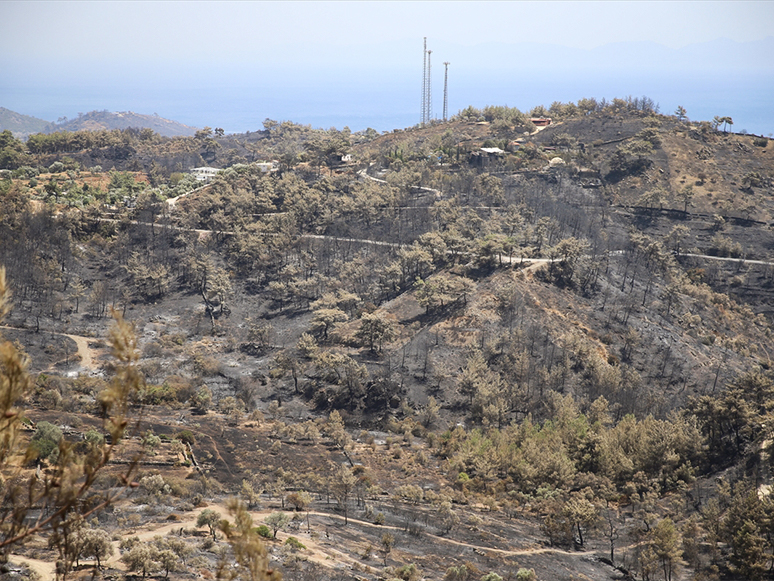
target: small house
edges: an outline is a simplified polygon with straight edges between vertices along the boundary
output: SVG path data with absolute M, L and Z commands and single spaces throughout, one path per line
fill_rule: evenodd
M 477 151 L 472 153 L 470 159 L 470 164 L 482 167 L 486 167 L 491 163 L 502 158 L 506 152 L 497 147 L 482 147 Z
M 211 181 L 214 176 L 220 171 L 218 168 L 208 167 L 198 167 L 190 170 L 191 174 L 199 181 L 207 182 Z
M 255 164 L 259 170 L 263 173 L 268 173 L 272 172 L 277 171 L 278 167 L 278 162 L 273 160 L 271 161 L 266 161 L 256 162 Z

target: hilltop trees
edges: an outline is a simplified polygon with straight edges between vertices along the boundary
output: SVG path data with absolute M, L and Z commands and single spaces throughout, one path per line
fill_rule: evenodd
M 724 132 L 726 132 L 729 125 L 733 125 L 733 121 L 731 117 L 727 116 L 715 116 L 712 122 L 713 128 L 717 130 L 722 123 Z
M 494 124 L 499 122 L 509 129 L 512 127 L 514 132 L 522 133 L 526 131 L 530 132 L 534 131 L 534 126 L 530 121 L 529 116 L 523 113 L 519 109 L 505 106 L 490 106 L 480 109 L 470 106 L 462 110 L 455 116 L 451 119 L 458 119 L 472 121 L 483 119 Z

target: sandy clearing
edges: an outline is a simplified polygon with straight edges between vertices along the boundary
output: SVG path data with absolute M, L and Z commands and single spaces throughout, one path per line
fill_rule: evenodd
M 9 563 L 16 565 L 25 565 L 40 575 L 41 581 L 54 581 L 56 577 L 55 567 L 55 563 L 47 562 L 45 561 L 12 554 L 9 557 Z
M 89 342 L 95 340 L 94 338 L 90 338 L 68 334 L 63 335 L 71 339 L 76 343 L 78 350 L 78 354 L 80 357 L 80 366 L 86 369 L 93 370 L 97 368 L 95 360 L 95 351 L 89 346 Z
M 80 357 L 80 366 L 86 369 L 93 370 L 97 369 L 96 357 L 98 353 L 96 349 L 92 349 L 89 345 L 89 343 L 97 340 L 98 338 L 81 336 L 63 333 L 51 332 L 53 334 L 67 337 L 73 340 L 76 344 L 77 348 L 77 352 Z M 31 331 L 25 328 L 2 325 L 0 328 L 18 331 Z

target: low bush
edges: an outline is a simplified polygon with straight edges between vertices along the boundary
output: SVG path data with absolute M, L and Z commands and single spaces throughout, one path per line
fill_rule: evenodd
M 306 549 L 306 546 L 302 543 L 296 538 L 291 536 L 286 539 L 285 544 L 290 546 L 295 549 L 301 550 Z
M 174 438 L 183 442 L 190 445 L 196 445 L 196 439 L 192 431 L 186 429 L 179 432 L 174 435 Z

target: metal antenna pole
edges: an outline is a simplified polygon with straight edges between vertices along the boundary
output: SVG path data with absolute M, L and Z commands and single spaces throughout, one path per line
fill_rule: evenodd
M 427 121 L 429 122 L 433 119 L 432 102 L 431 79 L 431 58 L 432 50 L 428 50 L 427 53 Z
M 445 123 L 448 119 L 448 66 L 451 62 L 444 62 L 445 69 L 444 82 L 444 87 L 443 110 L 443 120 Z
M 424 36 L 423 64 L 422 96 L 421 109 L 421 125 L 424 126 L 427 120 L 427 104 L 426 100 L 427 94 L 427 40 Z

